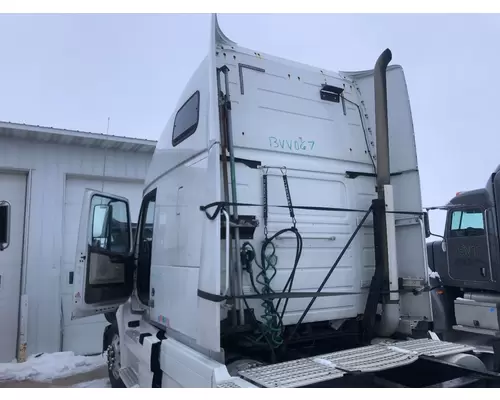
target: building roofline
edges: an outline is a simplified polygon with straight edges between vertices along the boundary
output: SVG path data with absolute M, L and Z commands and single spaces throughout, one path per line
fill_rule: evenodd
M 27 130 L 34 132 L 56 135 L 60 135 L 77 137 L 111 141 L 116 142 L 144 145 L 156 146 L 157 141 L 153 140 L 114 135 L 107 134 L 65 129 L 20 123 L 0 121 L 0 129 Z
M 106 134 L 64 129 L 19 123 L 0 121 L 0 136 L 43 142 L 77 145 L 88 147 L 113 149 L 125 151 L 137 151 L 143 153 L 153 153 L 156 147 L 157 141 L 148 139 L 144 139 Z

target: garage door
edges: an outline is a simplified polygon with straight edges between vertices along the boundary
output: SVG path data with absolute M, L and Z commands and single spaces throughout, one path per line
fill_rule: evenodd
M 63 249 L 63 257 L 61 272 L 61 309 L 61 327 L 61 338 L 63 351 L 72 351 L 78 354 L 93 354 L 102 352 L 102 336 L 103 330 L 107 323 L 104 316 L 100 315 L 71 321 L 71 310 L 73 290 L 73 275 L 80 217 L 84 192 L 88 188 L 118 195 L 129 199 L 132 222 L 137 221 L 139 211 L 142 198 L 143 183 L 135 181 L 102 180 L 72 177 L 68 177 L 66 181 L 65 194 Z
M 0 252 L 0 363 L 9 362 L 16 358 L 20 293 L 22 261 L 26 189 L 26 175 L 18 173 L 6 173 L 0 172 L 0 200 L 7 200 L 11 205 L 10 244 L 8 248 Z

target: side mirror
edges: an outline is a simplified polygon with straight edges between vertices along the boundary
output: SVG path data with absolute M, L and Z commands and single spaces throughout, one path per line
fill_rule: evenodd
M 9 202 L 5 201 L 0 201 L 0 251 L 2 251 L 9 247 L 10 241 L 10 228 L 11 206 Z
M 423 214 L 423 218 L 425 233 L 426 238 L 429 238 L 432 234 L 430 228 L 430 224 L 429 219 L 428 212 L 424 212 Z

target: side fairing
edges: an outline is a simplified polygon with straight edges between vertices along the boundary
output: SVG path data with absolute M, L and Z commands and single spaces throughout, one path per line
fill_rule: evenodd
M 145 193 L 154 185 L 157 189 L 151 273 L 151 297 L 150 318 L 153 323 L 167 330 L 168 334 L 184 343 L 216 352 L 220 351 L 220 304 L 197 298 L 198 289 L 213 293 L 220 293 L 220 254 L 217 250 L 220 245 L 220 216 L 210 221 L 201 210 L 199 206 L 220 200 L 220 170 L 219 123 L 215 59 L 216 22 L 213 16 L 209 53 L 201 63 L 186 86 L 174 112 L 161 136 L 151 163 L 147 179 Z M 175 140 L 175 132 L 184 124 L 188 130 L 181 140 Z M 180 116 L 185 109 L 192 110 L 191 116 L 187 113 L 185 118 L 195 118 L 187 124 Z M 199 96 L 199 103 L 189 104 L 196 92 Z

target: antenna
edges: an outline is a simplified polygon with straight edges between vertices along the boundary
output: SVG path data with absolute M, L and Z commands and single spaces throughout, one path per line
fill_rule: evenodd
M 106 134 L 110 133 L 109 132 L 110 117 L 108 117 L 107 123 L 107 127 Z

